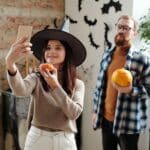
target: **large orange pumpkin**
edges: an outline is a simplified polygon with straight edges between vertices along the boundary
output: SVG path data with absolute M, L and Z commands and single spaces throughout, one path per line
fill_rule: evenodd
M 46 70 L 51 71 L 53 71 L 55 68 L 52 64 L 48 63 L 42 63 L 44 64 L 40 64 L 40 66 L 39 66 L 42 71 L 45 72 Z
M 131 72 L 123 68 L 119 69 L 116 69 L 113 73 L 111 79 L 113 82 L 120 86 L 124 87 L 129 86 L 132 82 L 133 78 Z

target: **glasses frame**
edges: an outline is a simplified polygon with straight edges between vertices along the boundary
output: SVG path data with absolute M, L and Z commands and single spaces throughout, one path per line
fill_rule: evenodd
M 126 32 L 128 32 L 132 30 L 133 30 L 133 28 L 126 25 L 116 24 L 115 24 L 117 31 L 122 30 Z

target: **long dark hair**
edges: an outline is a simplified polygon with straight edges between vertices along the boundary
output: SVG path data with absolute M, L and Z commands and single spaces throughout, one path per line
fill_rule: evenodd
M 75 86 L 75 81 L 77 77 L 77 74 L 76 67 L 73 62 L 72 51 L 71 47 L 69 46 L 67 42 L 63 41 L 60 41 L 63 46 L 64 46 L 65 50 L 66 53 L 65 58 L 62 69 L 62 82 L 58 81 L 60 82 L 62 87 L 66 92 L 69 96 L 71 96 L 73 92 L 73 90 Z M 41 74 L 40 75 L 40 79 L 42 83 L 42 85 L 45 91 L 50 91 L 50 88 L 46 82 Z M 43 49 L 43 54 L 41 63 L 46 63 L 44 53 L 45 55 L 45 50 L 47 46 L 48 42 L 47 40 L 45 43 L 45 45 Z

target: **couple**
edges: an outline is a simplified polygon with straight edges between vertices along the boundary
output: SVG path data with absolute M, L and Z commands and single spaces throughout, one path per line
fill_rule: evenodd
M 32 98 L 29 110 L 28 117 L 29 122 L 31 122 L 31 126 L 27 135 L 24 150 L 40 150 L 43 148 L 53 150 L 77 150 L 74 135 L 77 131 L 76 124 L 76 120 L 80 115 L 83 109 L 85 86 L 83 82 L 78 78 L 76 68 L 83 63 L 86 57 L 86 50 L 82 42 L 72 35 L 61 30 L 53 29 L 45 29 L 33 35 L 29 43 L 26 37 L 25 37 L 15 42 L 11 47 L 9 52 L 6 57 L 7 76 L 10 87 L 15 95 L 27 96 L 32 95 Z M 103 147 L 104 150 L 117 150 L 117 144 L 119 144 L 122 150 L 138 150 L 137 146 L 139 135 L 146 127 L 147 113 L 147 95 L 150 95 L 150 61 L 147 56 L 145 56 L 139 52 L 132 51 L 131 41 L 137 33 L 137 25 L 134 19 L 129 16 L 121 16 L 118 20 L 116 26 L 116 31 L 115 42 L 116 46 L 112 49 L 106 50 L 100 64 L 100 70 L 94 94 L 93 104 L 93 123 L 94 129 L 102 127 Z M 39 59 L 41 63 L 49 63 L 53 64 L 54 68 L 50 73 L 48 70 L 43 71 L 40 67 L 38 72 L 30 74 L 23 80 L 15 63 L 20 58 L 32 53 Z M 113 86 L 110 81 L 113 70 L 124 67 L 132 72 L 133 82 L 129 87 L 122 88 L 117 85 Z

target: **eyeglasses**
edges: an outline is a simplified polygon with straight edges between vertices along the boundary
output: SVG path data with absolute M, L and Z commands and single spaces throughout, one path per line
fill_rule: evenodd
M 118 30 L 122 30 L 126 32 L 129 32 L 132 28 L 128 26 L 119 24 L 116 24 L 116 29 Z

